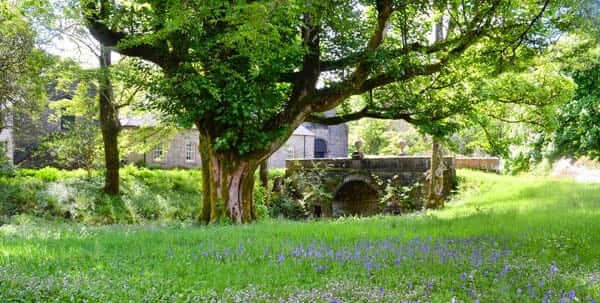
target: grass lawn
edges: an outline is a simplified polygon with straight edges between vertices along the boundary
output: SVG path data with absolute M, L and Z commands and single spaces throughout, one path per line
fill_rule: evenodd
M 293 222 L 274 220 L 246 226 L 118 226 L 96 227 L 50 223 L 27 223 L 0 226 L 0 302 L 341 302 L 594 302 L 600 299 L 600 186 L 534 177 L 511 177 L 463 171 L 459 174 L 465 178 L 462 193 L 444 210 L 418 215 L 306 222 Z

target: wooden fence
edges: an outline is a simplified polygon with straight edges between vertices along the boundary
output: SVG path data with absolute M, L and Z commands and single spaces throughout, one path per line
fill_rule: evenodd
M 458 169 L 464 168 L 471 169 L 488 171 L 501 172 L 501 163 L 499 158 L 491 157 L 473 157 L 471 158 L 455 158 L 455 168 Z

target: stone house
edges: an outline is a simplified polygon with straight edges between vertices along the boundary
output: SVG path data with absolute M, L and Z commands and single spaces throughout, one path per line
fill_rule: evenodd
M 328 126 L 311 123 L 305 123 L 296 129 L 284 146 L 270 157 L 268 164 L 270 168 L 285 168 L 285 159 L 298 159 L 336 157 L 346 157 L 348 153 L 348 126 L 344 124 L 333 126 Z M 60 117 L 59 121 L 51 121 L 49 117 L 53 112 L 49 107 L 36 119 L 22 115 L 15 116 L 14 123 L 5 123 L 11 127 L 6 127 L 0 131 L 0 144 L 6 147 L 8 157 L 13 163 L 36 167 L 37 164 L 29 159 L 44 136 L 64 130 L 63 123 L 73 122 L 74 117 L 68 116 Z M 125 157 L 124 162 L 129 163 L 144 163 L 149 166 L 164 168 L 198 168 L 201 163 L 198 148 L 199 138 L 196 129 L 183 129 L 166 142 L 159 143 L 151 152 L 143 154 L 133 153 Z M 157 125 L 156 120 L 149 117 L 132 116 L 121 118 L 121 124 L 125 129 L 129 128 L 150 127 Z M 51 101 L 71 98 L 72 94 L 53 90 L 49 92 Z M 332 111 L 325 114 L 330 116 L 336 112 Z
M 285 161 L 289 159 L 304 159 L 334 157 L 346 157 L 348 153 L 348 125 L 327 126 L 311 123 L 304 123 L 296 129 L 286 143 L 268 159 L 269 168 L 285 168 Z M 126 163 L 144 163 L 150 166 L 165 168 L 197 168 L 201 166 L 200 155 L 198 151 L 199 138 L 197 130 L 193 129 L 179 131 L 175 136 L 166 142 L 159 143 L 151 152 L 143 154 L 133 153 L 126 157 Z M 155 125 L 155 121 L 149 118 L 132 117 L 121 120 L 124 128 L 146 127 Z
M 62 116 L 57 119 L 50 119 L 54 113 L 49 104 L 58 100 L 72 99 L 78 82 L 73 82 L 67 92 L 57 88 L 56 82 L 49 84 L 47 93 L 49 102 L 39 116 L 32 117 L 24 113 L 13 112 L 0 109 L 0 114 L 8 113 L 3 121 L 5 126 L 0 129 L 0 144 L 6 152 L 9 159 L 13 164 L 29 167 L 37 167 L 51 164 L 51 159 L 38 159 L 35 155 L 36 151 L 44 137 L 64 131 L 76 120 L 74 116 Z M 284 145 L 269 158 L 268 165 L 272 168 L 285 168 L 285 160 L 290 159 L 301 159 L 335 157 L 346 157 L 348 153 L 348 126 L 345 124 L 333 126 L 328 126 L 311 123 L 304 123 L 294 131 L 292 135 Z M 144 163 L 150 166 L 165 168 L 196 168 L 200 166 L 200 155 L 198 151 L 199 136 L 195 129 L 183 129 L 166 142 L 158 143 L 152 152 L 143 154 L 133 153 L 124 157 L 125 163 Z M 138 116 L 122 117 L 121 122 L 124 129 L 130 128 L 151 127 L 158 125 L 157 121 L 146 114 L 145 117 Z M 88 96 L 95 96 L 95 88 L 91 87 Z M 331 110 L 324 115 L 334 115 L 336 110 Z

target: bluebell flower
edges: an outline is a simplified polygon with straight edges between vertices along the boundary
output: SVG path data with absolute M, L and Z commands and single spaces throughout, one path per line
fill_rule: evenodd
M 551 267 L 551 272 L 552 274 L 556 274 L 558 271 L 559 270 L 557 266 L 556 265 L 556 264 L 553 260 Z

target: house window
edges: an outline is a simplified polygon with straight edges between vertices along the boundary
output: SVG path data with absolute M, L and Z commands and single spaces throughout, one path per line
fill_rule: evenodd
M 160 161 L 162 160 L 163 152 L 163 147 L 161 143 L 160 145 L 156 146 L 154 150 L 152 152 L 152 157 L 154 161 Z
M 194 145 L 192 142 L 187 142 L 185 146 L 185 152 L 186 158 L 185 156 L 186 162 L 194 162 L 196 157 L 195 157 L 196 155 Z

